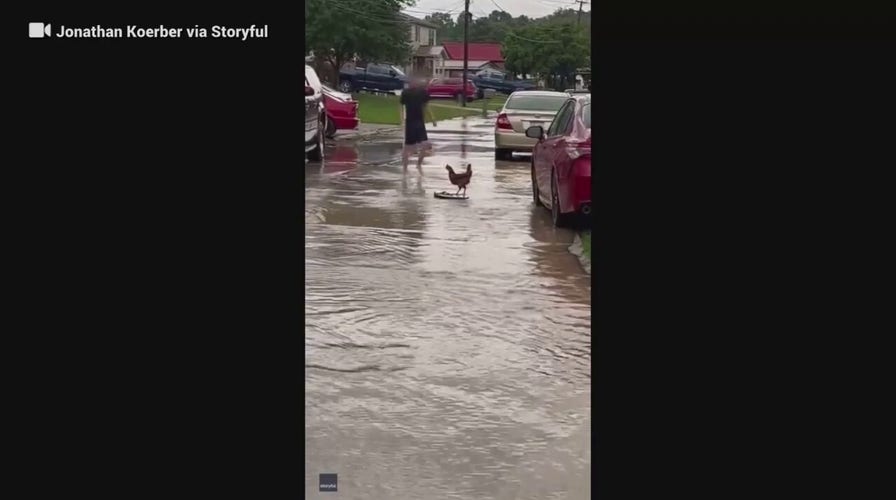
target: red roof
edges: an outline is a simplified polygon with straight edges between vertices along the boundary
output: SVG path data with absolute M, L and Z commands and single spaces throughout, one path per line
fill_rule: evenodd
M 495 43 L 468 43 L 468 60 L 487 61 L 498 61 L 503 62 L 504 58 L 501 53 L 501 44 Z M 463 60 L 464 52 L 464 47 L 462 42 L 444 42 L 442 45 L 449 59 L 454 60 Z

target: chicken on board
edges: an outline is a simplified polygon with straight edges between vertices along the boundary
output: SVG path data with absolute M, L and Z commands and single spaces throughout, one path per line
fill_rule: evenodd
M 466 187 L 470 182 L 472 174 L 471 164 L 468 163 L 466 172 L 460 173 L 456 173 L 450 165 L 446 165 L 446 170 L 448 170 L 449 181 L 454 185 L 458 186 L 458 189 L 455 195 L 459 194 L 462 188 L 465 196 L 466 192 Z

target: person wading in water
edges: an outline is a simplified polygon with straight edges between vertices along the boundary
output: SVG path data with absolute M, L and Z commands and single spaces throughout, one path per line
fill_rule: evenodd
M 434 115 L 428 105 L 429 97 L 426 87 L 426 79 L 418 75 L 413 78 L 409 88 L 403 90 L 400 99 L 402 107 L 402 119 L 404 126 L 404 145 L 402 156 L 404 171 L 407 171 L 410 156 L 415 148 L 418 154 L 417 169 L 422 173 L 422 164 L 424 156 L 428 156 L 432 147 L 428 139 L 424 116 L 424 110 L 429 117 L 434 128 L 437 124 Z

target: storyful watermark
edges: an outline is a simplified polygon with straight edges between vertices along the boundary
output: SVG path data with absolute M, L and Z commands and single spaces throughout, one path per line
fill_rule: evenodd
M 163 25 L 148 27 L 132 25 L 121 27 L 104 27 L 100 25 L 85 27 L 72 27 L 60 25 L 54 31 L 52 24 L 32 21 L 29 25 L 28 33 L 30 38 L 60 38 L 73 39 L 86 38 L 90 39 L 103 38 L 135 38 L 140 39 L 163 38 L 200 38 L 238 39 L 244 41 L 251 39 L 260 39 L 268 37 L 268 25 L 259 26 L 253 25 L 246 28 L 240 28 L 221 26 L 202 27 L 198 25 L 191 27 L 167 27 Z

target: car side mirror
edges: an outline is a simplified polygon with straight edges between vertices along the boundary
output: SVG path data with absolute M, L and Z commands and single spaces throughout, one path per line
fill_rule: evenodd
M 530 126 L 526 131 L 526 136 L 530 138 L 539 139 L 543 138 L 544 134 L 544 129 L 540 126 Z
M 313 96 L 315 92 L 313 88 L 314 87 L 306 86 L 305 87 L 305 94 L 304 94 L 306 97 Z
M 393 70 L 389 70 L 389 75 L 391 76 L 395 76 L 398 74 Z

